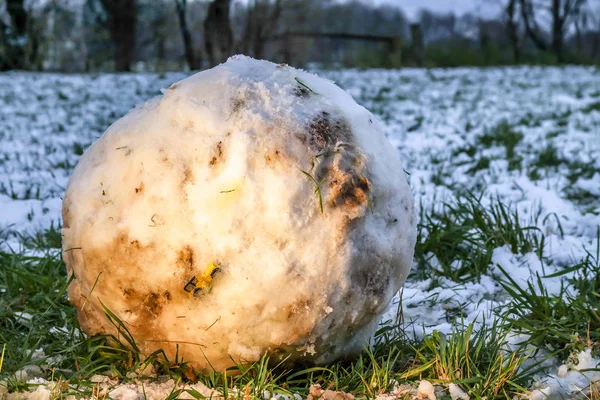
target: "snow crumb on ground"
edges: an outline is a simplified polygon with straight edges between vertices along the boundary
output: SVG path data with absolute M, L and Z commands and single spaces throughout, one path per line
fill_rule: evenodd
M 315 400 L 319 399 L 324 400 L 354 400 L 354 396 L 351 394 L 337 391 L 333 391 L 328 389 L 324 390 L 322 389 L 320 384 L 316 384 L 311 386 L 309 390 L 309 395 L 307 396 L 307 400 Z
M 426 398 L 430 400 L 436 400 L 435 389 L 435 388 L 432 383 L 426 380 L 421 380 L 418 387 L 417 391 L 417 395 L 422 398 Z
M 577 363 L 573 362 L 559 366 L 556 375 L 550 375 L 538 383 L 539 388 L 532 391 L 529 397 L 530 400 L 544 400 L 548 398 L 588 398 L 592 387 L 596 385 L 595 390 L 597 394 L 600 384 L 600 359 L 592 357 L 590 348 L 579 353 L 576 357 Z
M 185 390 L 195 391 L 208 398 L 223 400 L 221 394 L 214 390 L 207 387 L 201 383 L 189 384 L 176 384 L 172 379 L 162 382 L 138 381 L 134 383 L 118 383 L 109 379 L 101 379 L 97 374 L 95 380 L 97 385 L 94 389 L 97 394 L 97 398 L 108 398 L 116 400 L 163 400 L 177 390 L 184 390 L 176 397 L 179 399 L 192 399 L 196 398 Z M 27 381 L 29 384 L 34 386 L 29 392 L 19 393 L 2 393 L 2 385 L 0 385 L 0 399 L 7 400 L 48 400 L 53 398 L 53 392 L 57 384 L 41 379 Z M 69 396 L 66 398 L 81 398 L 81 396 Z M 75 389 L 76 385 L 71 387 Z
M 468 394 L 463 391 L 458 385 L 451 383 L 448 387 L 450 396 L 452 400 L 469 400 L 469 398 Z
M 33 391 L 29 397 L 29 400 L 47 400 L 51 398 L 51 390 L 44 386 L 38 386 L 34 392 Z

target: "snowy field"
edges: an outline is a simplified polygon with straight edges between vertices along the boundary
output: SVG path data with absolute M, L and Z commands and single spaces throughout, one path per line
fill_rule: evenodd
M 497 340 L 522 358 L 517 369 L 526 370 L 528 365 L 545 368 L 535 372 L 525 393 L 532 398 L 579 398 L 598 395 L 600 324 L 599 238 L 600 234 L 600 70 L 578 67 L 552 68 L 522 67 L 514 68 L 430 70 L 409 69 L 398 71 L 372 70 L 320 71 L 320 75 L 335 81 L 384 123 L 387 135 L 403 161 L 415 197 L 420 230 L 412 274 L 383 320 L 401 325 L 411 341 L 437 337 L 434 330 L 455 338 L 474 321 L 475 331 L 500 332 Z M 138 103 L 142 103 L 185 75 L 181 74 L 77 75 L 9 73 L 0 76 L 0 247 L 6 252 L 22 253 L 24 248 L 59 247 L 52 234 L 61 226 L 61 199 L 69 176 L 83 151 L 113 122 Z M 427 375 L 432 381 L 462 380 L 452 376 Z M 53 334 L 58 337 L 70 327 L 57 326 Z M 8 285 L 0 280 L 0 304 Z M 46 357 L 52 356 L 41 342 Z

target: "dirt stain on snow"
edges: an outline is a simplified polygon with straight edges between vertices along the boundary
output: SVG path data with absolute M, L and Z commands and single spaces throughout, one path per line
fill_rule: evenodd
M 352 134 L 350 127 L 346 121 L 342 119 L 333 119 L 328 111 L 321 111 L 321 113 L 314 117 L 308 126 L 308 140 L 309 144 L 312 149 L 320 152 L 332 148 L 339 142 L 348 142 L 351 140 Z
M 178 253 L 177 258 L 177 267 L 182 268 L 187 272 L 194 272 L 195 266 L 195 257 L 194 250 L 189 245 L 185 245 Z
M 266 153 L 264 157 L 265 161 L 268 166 L 273 168 L 277 165 L 281 163 L 281 158 L 279 150 L 274 150 L 276 151 L 270 151 Z
M 214 155 L 209 163 L 210 166 L 213 167 L 219 164 L 223 163 L 224 159 L 223 145 L 222 141 L 219 141 L 216 146 Z

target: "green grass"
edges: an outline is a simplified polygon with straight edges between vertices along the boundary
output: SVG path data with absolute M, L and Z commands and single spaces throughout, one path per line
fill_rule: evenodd
M 600 340 L 600 243 L 593 252 L 588 250 L 585 258 L 578 263 L 561 271 L 544 277 L 538 276 L 524 287 L 520 286 L 509 274 L 502 270 L 504 277 L 500 282 L 509 295 L 513 298 L 503 313 L 507 316 L 507 321 L 515 331 L 530 335 L 529 344 L 541 349 L 545 349 L 560 355 L 563 360 L 574 350 L 582 350 L 587 347 L 594 348 L 599 355 L 597 344 Z M 558 293 L 550 293 L 543 280 L 568 275 L 567 285 L 561 286 Z M 597 235 L 600 240 L 600 227 Z
M 491 265 L 491 260 L 493 249 L 507 245 L 514 254 L 525 254 L 531 252 L 541 253 L 544 245 L 544 237 L 534 224 L 523 221 L 517 212 L 504 205 L 500 200 L 492 198 L 488 206 L 483 206 L 482 199 L 470 194 L 466 194 L 454 203 L 444 203 L 441 210 L 422 209 L 415 252 L 415 259 L 419 266 L 412 274 L 423 279 L 431 274 L 451 279 L 457 282 L 477 281 L 483 274 L 487 274 Z
M 508 171 L 522 170 L 523 157 L 516 152 L 516 148 L 522 141 L 524 136 L 522 132 L 518 130 L 505 119 L 495 126 L 485 129 L 483 134 L 476 137 L 476 144 L 478 148 L 490 148 L 494 146 L 505 147 L 505 154 L 504 158 L 508 161 Z M 490 160 L 486 157 L 480 157 L 477 163 L 466 172 L 473 175 L 475 172 L 488 169 Z
M 595 195 L 586 190 L 579 188 L 570 186 L 572 187 L 567 187 L 563 190 L 565 197 L 574 203 L 579 205 L 586 206 L 593 206 L 599 202 L 598 196 Z
M 479 171 L 488 170 L 490 166 L 490 162 L 491 162 L 490 158 L 483 156 L 481 156 L 476 163 L 472 167 L 467 170 L 467 174 L 472 175 Z
M 446 319 L 454 327 L 449 334 L 433 331 L 419 337 L 410 334 L 415 328 L 410 321 L 390 322 L 379 330 L 371 347 L 356 359 L 339 361 L 328 366 L 297 368 L 275 363 L 267 355 L 251 365 L 237 365 L 224 373 L 215 371 L 197 373 L 179 356 L 169 360 L 161 350 L 146 357 L 141 354 L 125 325 L 107 308 L 105 313 L 119 331 L 119 336 L 86 337 L 80 330 L 74 309 L 66 298 L 68 279 L 59 251 L 61 244 L 60 225 L 52 225 L 44 231 L 17 236 L 24 249 L 16 253 L 0 251 L 0 381 L 11 391 L 26 391 L 32 386 L 15 378 L 15 372 L 28 365 L 39 365 L 45 378 L 62 382 L 57 398 L 70 394 L 89 396 L 95 388 L 88 378 L 96 374 L 108 375 L 122 382 L 130 381 L 128 374 L 145 370 L 151 364 L 156 374 L 183 383 L 201 382 L 223 394 L 239 398 L 262 398 L 263 393 L 307 396 L 312 385 L 335 391 L 350 393 L 360 398 L 374 398 L 379 394 L 390 392 L 398 383 L 416 386 L 421 378 L 442 385 L 456 383 L 473 398 L 503 399 L 526 393 L 545 358 L 554 357 L 564 361 L 573 353 L 589 347 L 600 357 L 600 248 L 589 250 L 586 257 L 549 276 L 536 276 L 524 286 L 491 261 L 494 250 L 505 245 L 516 257 L 534 253 L 544 262 L 545 235 L 538 228 L 540 221 L 523 219 L 514 208 L 497 198 L 486 198 L 467 192 L 452 182 L 451 172 L 456 166 L 449 160 L 432 156 L 430 161 L 435 167 L 432 182 L 450 188 L 458 198 L 431 208 L 421 206 L 415 255 L 416 267 L 409 278 L 412 282 L 430 279 L 430 291 L 446 280 L 458 285 L 480 281 L 483 276 L 492 277 L 501 288 L 507 303 L 495 310 L 497 322 L 483 325 L 463 324 L 464 304 L 445 304 Z M 471 175 L 489 169 L 491 158 L 481 155 L 480 148 L 504 147 L 510 170 L 526 169 L 531 180 L 539 180 L 551 170 L 563 169 L 570 185 L 563 189 L 564 195 L 576 204 L 592 206 L 598 202 L 590 193 L 577 191 L 574 185 L 580 177 L 590 180 L 597 171 L 594 162 L 568 161 L 560 155 L 557 147 L 550 142 L 539 152 L 529 156 L 527 165 L 517 149 L 524 139 L 518 129 L 503 121 L 475 138 L 475 142 L 454 150 L 454 156 L 463 153 L 471 160 L 461 160 Z M 0 191 L 14 199 L 40 198 L 33 187 L 23 190 L 9 186 Z M 322 213 L 321 180 L 301 170 L 312 186 Z M 564 286 L 557 293 L 549 291 L 544 282 L 557 277 L 563 277 Z M 527 340 L 509 350 L 506 338 L 515 333 L 526 334 Z M 169 397 L 175 399 L 185 391 L 196 399 L 203 396 L 188 386 L 173 390 Z M 35 349 L 44 348 L 45 357 L 35 358 Z M 421 117 L 417 117 L 413 131 L 421 128 Z M 83 146 L 75 146 L 73 150 L 77 155 L 83 151 Z M 423 301 L 437 302 L 437 296 Z
M 541 126 L 542 119 L 540 116 L 534 115 L 530 113 L 528 113 L 518 121 L 517 125 L 521 125 L 529 127 L 537 127 Z
M 14 378 L 14 372 L 28 365 L 39 365 L 47 378 L 67 382 L 61 394 L 90 394 L 94 387 L 88 380 L 93 374 L 106 374 L 123 381 L 128 381 L 127 372 L 143 370 L 150 363 L 159 375 L 167 375 L 178 382 L 201 382 L 224 393 L 236 387 L 251 398 L 261 398 L 264 390 L 274 394 L 308 394 L 311 385 L 318 384 L 327 389 L 351 393 L 359 397 L 368 398 L 390 391 L 396 383 L 415 383 L 422 376 L 441 383 L 456 382 L 473 396 L 486 395 L 490 398 L 499 398 L 501 394 L 522 392 L 529 379 L 527 375 L 518 375 L 514 367 L 521 361 L 516 354 L 508 356 L 498 350 L 498 335 L 503 335 L 496 326 L 474 330 L 472 325 L 458 330 L 446 338 L 437 331 L 420 339 L 410 337 L 391 323 L 384 327 L 377 333 L 372 346 L 356 359 L 338 362 L 328 366 L 299 369 L 289 369 L 281 364 L 275 366 L 267 356 L 250 365 L 238 365 L 224 373 L 212 372 L 200 374 L 195 372 L 181 359 L 168 360 L 162 351 L 158 351 L 147 357 L 142 357 L 126 326 L 106 307 L 105 314 L 119 331 L 119 336 L 99 336 L 88 338 L 79 330 L 74 308 L 67 302 L 66 291 L 69 282 L 59 252 L 51 250 L 44 254 L 33 256 L 22 253 L 0 252 L 0 345 L 3 351 L 0 381 L 4 381 L 10 391 L 25 391 L 31 386 Z M 39 247 L 43 246 L 45 238 L 57 236 L 55 227 L 28 240 Z M 34 349 L 44 348 L 46 356 L 41 359 L 34 359 Z M 199 394 L 190 389 L 181 389 L 199 398 Z M 175 399 L 180 390 L 171 393 Z M 454 366 L 462 368 L 459 373 Z
M 274 394 L 307 396 L 313 384 L 332 391 L 351 393 L 358 398 L 373 398 L 402 384 L 415 388 L 421 378 L 442 386 L 457 383 L 473 399 L 520 398 L 534 382 L 535 373 L 552 374 L 557 369 L 544 370 L 543 361 L 563 362 L 587 347 L 600 358 L 600 247 L 590 247 L 582 259 L 557 261 L 548 255 L 557 250 L 547 242 L 563 235 L 560 216 L 523 217 L 538 214 L 534 209 L 521 214 L 507 200 L 468 192 L 494 193 L 486 189 L 497 184 L 517 198 L 521 189 L 526 203 L 536 194 L 518 186 L 527 176 L 540 188 L 555 192 L 592 217 L 600 212 L 598 197 L 576 185 L 580 178 L 591 180 L 599 170 L 596 146 L 583 142 L 563 146 L 562 141 L 581 138 L 584 132 L 598 134 L 599 92 L 590 93 L 587 83 L 576 90 L 554 87 L 583 100 L 577 105 L 551 107 L 550 98 L 522 107 L 509 104 L 500 111 L 507 119 L 497 120 L 493 86 L 467 75 L 455 90 L 453 73 L 431 70 L 424 79 L 439 83 L 434 96 L 414 77 L 400 76 L 383 84 L 366 80 L 357 99 L 391 126 L 407 132 L 407 144 L 424 136 L 446 141 L 447 145 L 401 149 L 413 174 L 409 179 L 424 181 L 412 189 L 433 189 L 446 200 L 433 199 L 434 207 L 421 205 L 414 267 L 405 292 L 427 292 L 415 302 L 407 295 L 399 307 L 398 318 L 381 326 L 371 346 L 356 358 L 319 366 L 291 366 L 266 355 L 249 365 L 236 365 L 227 371 L 195 371 L 177 354 L 171 360 L 161 351 L 143 356 L 125 324 L 107 307 L 104 311 L 119 333 L 114 336 L 87 337 L 80 330 L 75 311 L 66 298 L 68 279 L 60 254 L 60 223 L 31 234 L 20 234 L 9 227 L 0 236 L 20 243 L 18 252 L 0 251 L 0 384 L 12 391 L 27 391 L 33 386 L 15 378 L 15 373 L 26 366 L 39 365 L 43 377 L 60 383 L 51 398 L 63 398 L 70 394 L 89 398 L 95 389 L 89 377 L 100 373 L 120 382 L 133 382 L 131 372 L 152 372 L 145 382 L 170 379 L 183 384 L 201 382 L 226 397 L 252 399 Z M 56 199 L 64 189 L 41 183 L 68 174 L 93 139 L 130 107 L 101 93 L 107 111 L 90 116 L 85 128 L 94 135 L 81 136 L 72 124 L 80 113 L 69 109 L 69 121 L 54 121 L 43 130 L 65 138 L 58 144 L 48 135 L 33 135 L 24 142 L 35 153 L 7 153 L 0 156 L 0 166 L 8 172 L 13 163 L 24 176 L 37 169 L 44 171 L 36 180 L 0 181 L 0 194 L 12 200 Z M 328 180 L 306 167 L 298 179 L 306 179 L 315 210 L 325 211 L 321 191 Z M 499 87 L 522 92 L 541 87 L 529 77 L 511 83 L 507 75 Z M 542 261 L 541 272 L 525 283 L 514 272 L 529 274 L 528 260 Z M 508 255 L 524 265 L 504 270 L 493 257 L 501 247 L 500 256 Z M 564 222 L 568 240 L 589 243 L 572 222 Z M 319 96 L 304 81 L 294 79 L 295 93 L 303 97 Z M 176 399 L 185 391 L 194 398 L 204 398 L 188 386 L 174 388 L 167 398 Z M 56 92 L 59 103 L 74 103 L 76 91 Z M 493 288 L 474 297 L 462 296 L 471 287 L 484 288 Z M 474 307 L 488 323 L 471 324 Z M 493 311 L 472 306 L 478 301 L 494 304 Z M 445 324 L 444 333 L 419 324 Z M 40 116 L 16 110 L 15 114 L 33 120 Z M 155 93 L 137 88 L 138 100 Z M 35 207 L 28 217 L 34 224 L 40 213 Z M 6 139 L 15 133 L 8 129 L 0 132 L 0 138 Z M 6 104 L 19 100 L 15 96 L 3 99 Z M 414 400 L 410 392 L 396 397 Z M 510 98 L 521 101 L 517 91 Z M 424 200 L 431 192 L 417 194 Z M 340 80 L 349 87 L 356 83 Z M 40 347 L 46 355 L 38 358 Z M 520 343 L 513 343 L 518 332 Z
M 540 168 L 555 168 L 561 165 L 564 161 L 560 156 L 557 148 L 553 144 L 549 143 L 542 151 L 537 154 L 537 157 L 532 164 L 534 166 Z
M 460 306 L 448 310 L 454 328 L 447 334 L 435 331 L 419 336 L 409 334 L 415 328 L 399 314 L 399 319 L 381 326 L 370 347 L 357 358 L 317 367 L 291 367 L 284 362 L 276 363 L 267 355 L 250 365 L 237 365 L 224 372 L 211 371 L 200 373 L 178 356 L 169 360 L 161 350 L 143 357 L 126 326 L 109 308 L 104 312 L 120 334 L 87 338 L 79 328 L 74 308 L 67 302 L 66 291 L 69 282 L 58 248 L 60 244 L 60 226 L 51 226 L 48 230 L 20 238 L 25 250 L 16 253 L 0 251 L 0 379 L 9 391 L 25 391 L 33 387 L 17 379 L 13 373 L 28 365 L 39 365 L 46 378 L 61 382 L 56 398 L 69 395 L 90 396 L 95 387 L 88 379 L 95 374 L 108 375 L 121 382 L 132 381 L 128 374 L 147 370 L 150 364 L 158 376 L 167 376 L 185 386 L 175 388 L 168 398 L 176 399 L 184 391 L 196 399 L 204 397 L 188 385 L 199 381 L 228 398 L 262 399 L 263 393 L 307 396 L 313 384 L 335 392 L 351 393 L 359 398 L 375 398 L 378 394 L 389 393 L 398 384 L 417 385 L 421 378 L 442 385 L 456 383 L 473 398 L 504 399 L 525 393 L 542 367 L 540 363 L 550 355 L 565 360 L 574 351 L 591 346 L 597 355 L 600 338 L 600 279 L 600 248 L 589 250 L 585 259 L 551 276 L 538 276 L 525 287 L 520 287 L 509 274 L 493 274 L 492 252 L 499 247 L 506 246 L 516 255 L 535 253 L 542 258 L 545 242 L 544 235 L 535 227 L 538 221 L 524 221 L 516 211 L 496 198 L 485 199 L 469 193 L 465 194 L 435 210 L 422 208 L 415 257 L 418 265 L 409 280 L 433 278 L 430 285 L 437 286 L 436 279 L 450 279 L 457 283 L 477 282 L 483 275 L 493 276 L 511 300 L 496 311 L 498 320 L 489 324 L 463 324 Z M 545 287 L 543 280 L 564 275 L 566 284 L 576 290 L 551 294 Z M 508 347 L 508 337 L 515 332 L 528 334 L 529 339 L 518 347 Z M 40 359 L 34 358 L 35 350 L 43 347 L 46 356 Z M 545 349 L 548 354 L 524 351 L 531 348 Z M 403 398 L 412 399 L 410 392 Z
M 486 129 L 483 135 L 477 136 L 477 143 L 486 148 L 493 146 L 503 146 L 506 150 L 506 159 L 511 161 L 515 156 L 515 149 L 522 140 L 524 134 L 517 130 L 506 121 L 504 120 L 490 129 Z
M 490 328 L 482 329 L 469 323 L 468 327 L 456 327 L 450 335 L 445 335 L 437 331 L 425 338 L 423 343 L 418 350 L 418 359 L 428 368 L 423 368 L 422 375 L 435 382 L 456 383 L 466 387 L 471 398 L 510 398 L 513 394 L 526 391 L 526 386 L 531 380 L 534 370 L 521 368 L 527 357 L 516 351 L 507 351 L 507 336 L 508 330 L 502 330 L 498 324 L 493 324 Z
M 324 209 L 321 188 L 322 183 L 327 179 L 327 176 L 323 177 L 320 181 L 317 181 L 315 177 L 308 172 L 303 170 L 299 168 L 300 172 L 304 175 L 314 184 L 315 188 L 314 193 L 317 195 L 317 199 L 319 204 L 319 208 L 322 215 L 324 213 Z
M 571 184 L 575 183 L 579 178 L 589 179 L 593 178 L 595 174 L 600 172 L 600 168 L 596 166 L 595 161 L 585 162 L 578 160 L 568 162 L 569 171 L 567 175 L 567 178 Z
M 20 235 L 20 242 L 27 248 L 42 251 L 46 251 L 50 249 L 60 249 L 62 241 L 61 232 L 62 227 L 60 223 L 56 225 L 52 222 L 50 227 L 46 230 L 36 232 L 30 235 Z
M 595 102 L 591 104 L 582 109 L 581 112 L 585 114 L 588 114 L 594 111 L 600 111 L 600 102 Z
M 413 123 L 409 126 L 406 128 L 407 132 L 412 132 L 416 131 L 421 128 L 422 125 L 424 121 L 424 116 L 420 115 L 416 117 L 414 123 Z
M 127 372 L 144 370 L 151 363 L 159 375 L 167 375 L 178 382 L 201 382 L 224 393 L 240 387 L 242 393 L 250 398 L 261 398 L 264 390 L 274 394 L 294 394 L 307 395 L 311 385 L 320 384 L 323 388 L 352 393 L 360 397 L 371 398 L 392 389 L 396 382 L 413 382 L 417 376 L 437 377 L 440 382 L 456 382 L 471 393 L 492 396 L 502 393 L 520 392 L 528 377 L 515 375 L 514 364 L 520 362 L 516 355 L 506 356 L 498 351 L 497 327 L 473 331 L 473 326 L 442 341 L 440 334 L 435 332 L 421 341 L 409 338 L 390 325 L 378 332 L 372 348 L 355 360 L 341 361 L 330 366 L 299 369 L 288 369 L 281 364 L 273 365 L 267 355 L 251 365 L 238 365 L 224 373 L 212 372 L 201 374 L 192 371 L 185 361 L 180 359 L 168 360 L 162 352 L 158 351 L 147 357 L 142 357 L 126 326 L 109 309 L 105 308 L 106 315 L 119 331 L 119 339 L 114 336 L 101 336 L 86 338 L 79 329 L 73 307 L 68 304 L 65 294 L 68 283 L 64 266 L 58 254 L 54 253 L 38 256 L 1 252 L 0 288 L 2 292 L 0 299 L 0 340 L 3 350 L 0 380 L 4 380 L 10 391 L 25 391 L 29 385 L 14 378 L 14 372 L 29 364 L 40 365 L 47 377 L 69 383 L 61 394 L 90 394 L 93 386 L 87 379 L 95 374 L 107 374 L 122 381 L 128 381 Z M 449 363 L 466 368 L 461 374 L 440 374 Z M 44 347 L 47 358 L 32 359 L 33 350 Z M 197 398 L 201 395 L 191 389 L 180 389 L 172 393 L 174 399 L 184 390 Z M 54 327 L 61 327 L 65 333 L 51 333 Z M 459 346 L 463 351 L 454 355 L 452 346 Z M 31 319 L 21 317 L 23 313 L 31 314 Z M 470 348 L 469 343 L 477 344 Z

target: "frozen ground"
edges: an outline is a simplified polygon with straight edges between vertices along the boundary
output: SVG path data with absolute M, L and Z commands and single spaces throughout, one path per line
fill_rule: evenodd
M 437 330 L 450 335 L 454 327 L 476 322 L 490 325 L 497 315 L 527 318 L 524 304 L 532 298 L 516 298 L 502 284 L 510 281 L 526 293 L 539 294 L 552 301 L 579 299 L 582 290 L 576 265 L 585 259 L 596 266 L 600 219 L 600 70 L 581 67 L 551 68 L 525 67 L 517 68 L 383 71 L 333 70 L 319 73 L 340 85 L 384 122 L 389 140 L 397 148 L 408 174 L 418 207 L 421 231 L 413 273 L 403 289 L 400 315 L 406 331 L 418 336 Z M 3 246 L 17 251 L 25 243 L 20 236 L 60 224 L 61 199 L 70 173 L 84 149 L 114 121 L 136 104 L 146 100 L 185 75 L 180 74 L 154 75 L 71 75 L 12 73 L 0 75 L 0 238 L 5 239 Z M 559 371 L 560 357 L 550 358 L 548 371 L 557 371 L 553 376 L 540 375 L 532 398 L 546 392 L 554 396 L 576 396 L 580 388 L 600 378 L 595 355 L 573 345 L 573 355 L 591 371 L 578 373 L 576 361 Z M 516 212 L 527 237 L 514 239 L 496 233 L 483 237 L 476 228 L 448 233 L 448 224 L 462 226 L 475 220 L 449 208 L 457 202 L 465 207 L 474 202 L 489 210 L 504 206 Z M 481 240 L 487 252 L 469 255 L 471 242 Z M 385 318 L 396 321 L 399 296 Z M 481 231 L 501 224 L 501 218 L 488 220 Z M 530 339 L 539 332 L 520 328 L 518 333 Z M 584 344 L 593 347 L 593 339 Z

